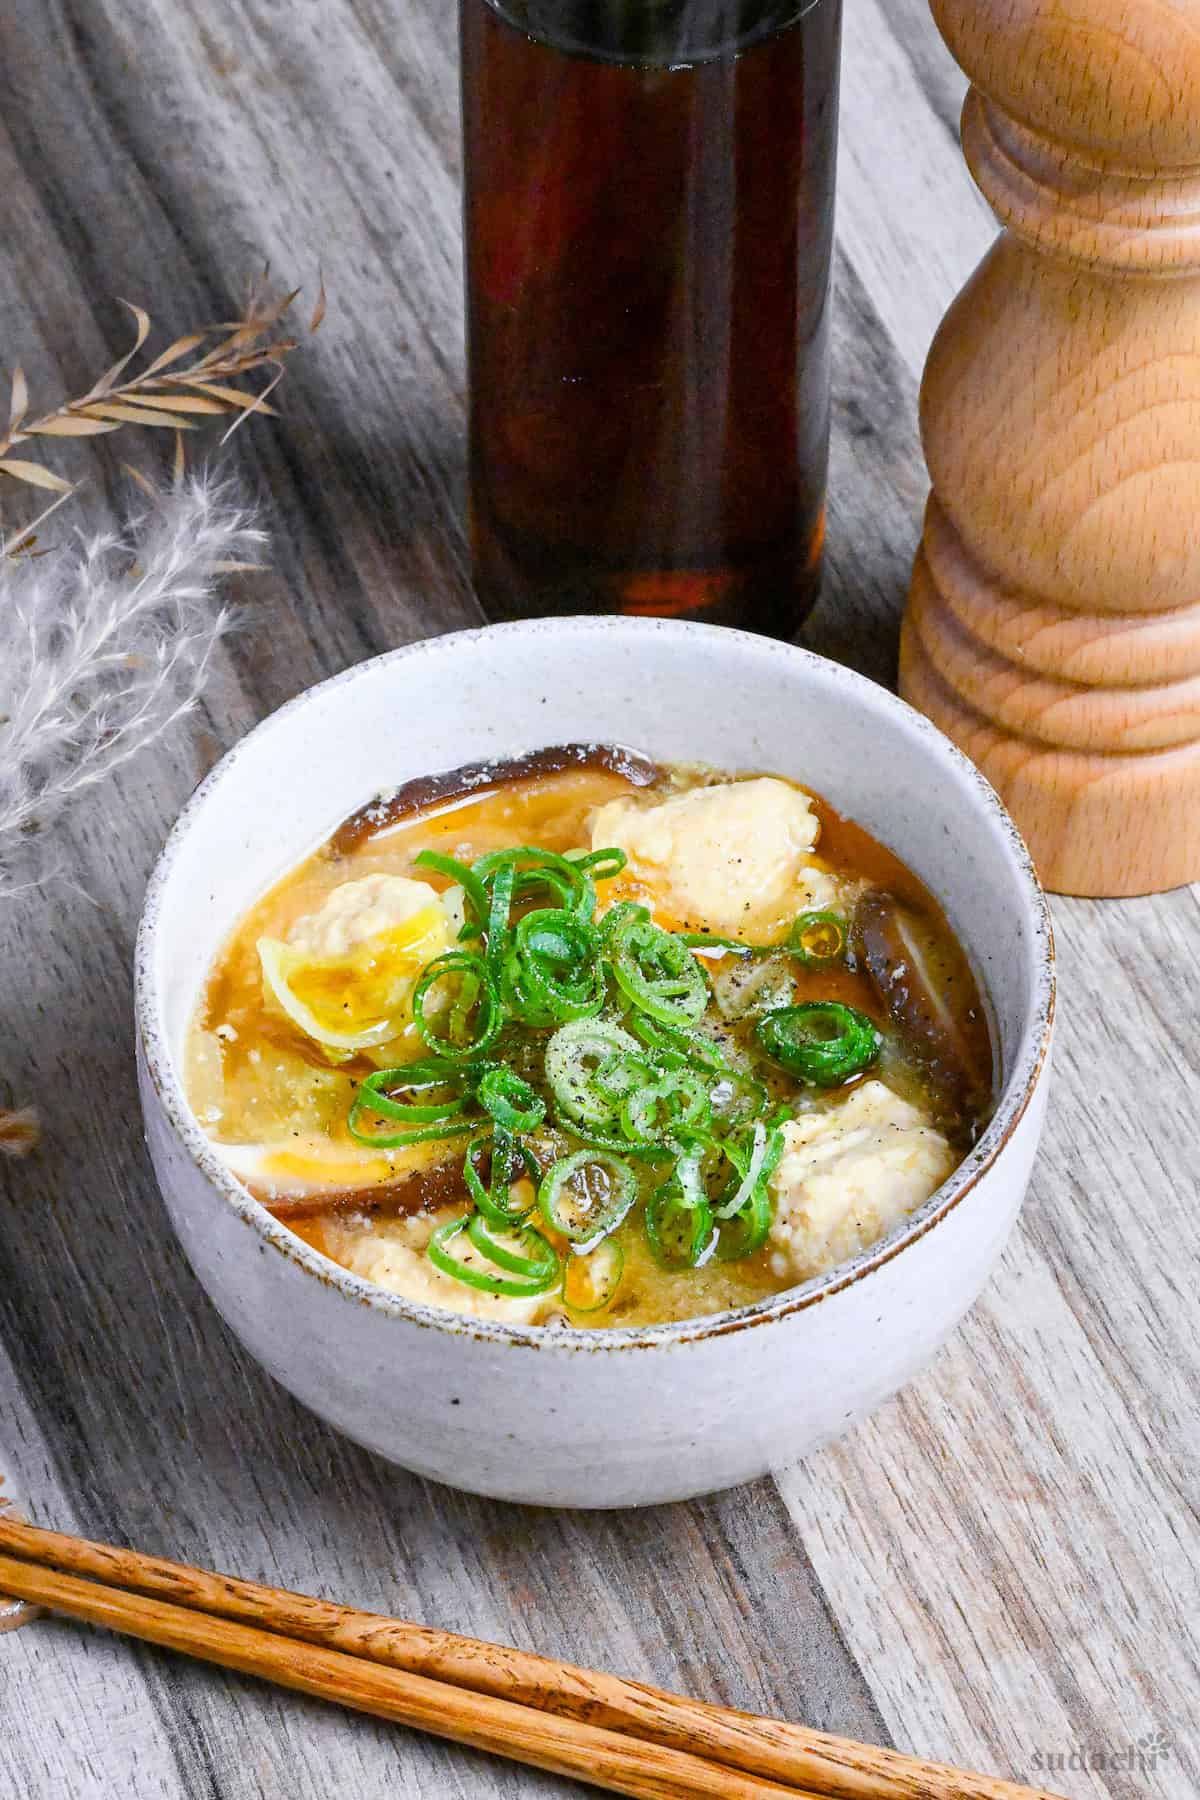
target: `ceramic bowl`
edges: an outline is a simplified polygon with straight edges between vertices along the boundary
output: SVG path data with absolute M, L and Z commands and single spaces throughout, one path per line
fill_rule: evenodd
M 666 1501 L 743 1482 L 842 1434 L 924 1367 L 976 1298 L 1002 1248 L 1026 1188 L 1044 1113 L 1053 1004 L 1053 951 L 1046 905 L 1024 846 L 996 795 L 970 763 L 924 719 L 878 685 L 799 649 L 729 630 L 675 622 L 585 617 L 502 626 L 429 640 L 365 663 L 307 692 L 252 731 L 202 784 L 177 823 L 150 882 L 137 945 L 136 1006 L 140 1075 L 148 1145 L 172 1221 L 194 1270 L 228 1325 L 266 1369 L 303 1402 L 362 1444 L 425 1476 L 495 1497 L 542 1504 L 595 1507 Z M 214 1156 L 182 1090 L 180 1046 L 209 965 L 240 914 L 383 784 L 565 741 L 619 741 L 663 759 L 790 775 L 818 790 L 898 853 L 941 899 L 991 1001 L 1002 1054 L 1002 1089 L 994 1121 L 962 1166 L 900 1229 L 832 1274 L 737 1312 L 656 1327 L 597 1330 L 517 1327 L 454 1315 L 394 1296 L 329 1262 L 275 1221 Z

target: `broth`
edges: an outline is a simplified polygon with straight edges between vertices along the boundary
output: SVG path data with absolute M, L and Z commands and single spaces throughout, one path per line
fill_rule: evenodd
M 587 850 L 596 812 L 614 802 L 633 802 L 638 811 L 623 814 L 630 832 L 695 790 L 716 788 L 735 809 L 752 791 L 709 769 L 654 766 L 642 757 L 592 749 L 544 753 L 513 767 L 414 784 L 363 809 L 259 901 L 235 929 L 211 973 L 188 1039 L 185 1077 L 193 1108 L 208 1134 L 257 1196 L 319 1253 L 419 1299 L 432 1297 L 413 1286 L 434 1228 L 469 1204 L 461 1170 L 466 1138 L 430 1139 L 378 1154 L 350 1132 L 351 1107 L 381 1063 L 429 1055 L 410 1022 L 385 1046 L 334 1052 L 301 1030 L 265 981 L 259 941 L 291 946 L 293 996 L 303 990 L 311 1007 L 340 1005 L 345 959 L 302 947 L 338 891 L 371 877 L 415 877 L 443 895 L 455 885 L 447 872 L 414 864 L 428 850 L 469 865 L 489 853 L 528 845 L 552 853 Z M 757 794 L 803 818 L 807 801 L 819 824 L 818 848 L 803 859 L 804 892 L 835 893 L 847 926 L 845 952 L 828 966 L 806 966 L 779 941 L 787 918 L 767 920 L 761 889 L 745 903 L 770 949 L 753 959 L 714 947 L 693 952 L 709 974 L 704 1029 L 768 1099 L 819 1134 L 834 1129 L 839 1105 L 885 1095 L 891 1114 L 871 1127 L 887 1155 L 896 1131 L 906 1131 L 916 1154 L 935 1157 L 930 1192 L 973 1143 L 991 1107 L 992 1052 L 986 1014 L 968 965 L 934 897 L 889 850 L 808 790 L 770 778 L 756 783 Z M 645 1325 L 737 1308 L 784 1290 L 814 1271 L 774 1235 L 739 1260 L 708 1259 L 697 1267 L 664 1267 L 648 1240 L 644 1214 L 664 1168 L 637 1165 L 638 1201 L 605 1242 L 618 1247 L 625 1265 L 612 1297 L 591 1313 L 557 1303 L 549 1316 L 585 1326 Z M 875 1059 L 843 1087 L 817 1088 L 763 1058 L 755 1033 L 778 988 L 789 1009 L 820 1001 L 850 1008 L 879 1034 Z M 849 925 L 866 895 L 891 926 L 899 916 L 910 939 L 919 924 L 924 968 L 958 1036 L 945 1056 L 932 1053 L 909 986 L 900 994 L 871 968 Z M 658 925 L 671 932 L 711 929 L 645 874 L 648 865 L 633 856 L 619 874 L 595 880 L 602 917 L 620 900 L 649 906 Z M 552 1100 L 547 1120 L 528 1136 L 539 1174 L 578 1143 Z M 433 1301 L 524 1321 L 522 1307 L 471 1287 Z M 512 1065 L 538 1082 L 551 1027 L 527 1031 L 535 1057 Z M 353 979 L 378 983 L 386 958 L 359 967 Z M 577 1251 L 548 1231 L 569 1270 Z M 719 1248 L 742 1214 L 713 1228 Z M 850 1240 L 831 1236 L 829 1258 Z M 801 912 L 789 888 L 780 904 Z M 590 1298 L 604 1285 L 590 1274 Z

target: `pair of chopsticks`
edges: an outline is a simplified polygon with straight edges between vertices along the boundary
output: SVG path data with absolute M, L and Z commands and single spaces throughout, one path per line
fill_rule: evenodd
M 0 1513 L 0 1593 L 299 1691 L 640 1800 L 782 1800 L 798 1795 L 828 1800 L 1056 1800 L 1046 1792 L 969 1773 L 787 1724 L 684 1698 L 647 1686 L 523 1652 L 39 1528 Z

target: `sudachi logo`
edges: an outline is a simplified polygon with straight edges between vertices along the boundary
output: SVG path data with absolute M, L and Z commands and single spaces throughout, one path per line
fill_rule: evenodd
M 1068 1750 L 1036 1750 L 1033 1755 L 1030 1769 L 1037 1773 L 1054 1774 L 1066 1772 L 1130 1772 L 1151 1773 L 1172 1755 L 1172 1743 L 1161 1728 L 1157 1728 L 1121 1745 L 1076 1746 Z

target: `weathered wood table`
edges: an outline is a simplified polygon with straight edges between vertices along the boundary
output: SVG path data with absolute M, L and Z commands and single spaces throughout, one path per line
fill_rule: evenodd
M 447 0 L 9 0 L 0 27 L 3 360 L 21 359 L 47 403 L 82 388 L 123 348 L 126 322 L 113 296 L 139 299 L 168 333 L 231 311 L 261 261 L 312 287 L 323 263 L 332 301 L 324 332 L 293 361 L 282 423 L 252 422 L 230 448 L 275 528 L 274 572 L 240 588 L 244 619 L 198 731 L 128 772 L 71 825 L 63 882 L 0 911 L 0 1101 L 37 1097 L 48 1132 L 38 1157 L 0 1170 L 0 1466 L 39 1520 L 597 1664 L 738 1704 L 1037 1780 L 1077 1797 L 1188 1799 L 1200 1784 L 1200 1334 L 1197 1330 L 1200 915 L 1194 890 L 1134 904 L 1056 903 L 1063 993 L 1056 1095 L 1031 1200 L 996 1283 L 927 1377 L 842 1445 L 757 1487 L 646 1514 L 558 1515 L 492 1505 L 423 1484 L 338 1438 L 247 1362 L 199 1290 L 168 1231 L 140 1139 L 129 1022 L 131 946 L 145 875 L 194 782 L 241 732 L 314 679 L 404 640 L 477 622 L 462 531 L 464 421 L 454 17 Z M 806 641 L 887 681 L 925 485 L 914 425 L 917 376 L 936 321 L 993 230 L 956 149 L 961 85 L 918 0 L 849 0 L 839 223 L 836 416 L 828 595 Z M 325 1800 L 329 1795 L 565 1796 L 578 1789 L 65 1624 L 43 1621 L 0 1641 L 0 1794 L 12 1800 Z M 125 438 L 72 453 L 95 471 L 83 515 L 121 504 Z

